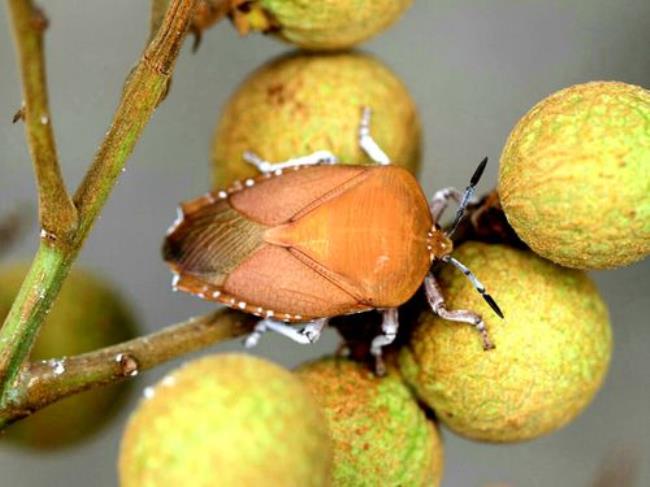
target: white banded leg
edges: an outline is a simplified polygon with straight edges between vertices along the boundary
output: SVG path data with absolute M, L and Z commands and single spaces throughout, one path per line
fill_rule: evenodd
M 370 133 L 370 122 L 372 113 L 370 107 L 363 107 L 362 112 L 361 121 L 359 126 L 358 135 L 359 145 L 370 158 L 378 164 L 383 165 L 389 165 L 391 162 L 389 158 L 372 137 Z
M 475 327 L 481 335 L 484 351 L 495 348 L 488 335 L 485 324 L 480 315 L 468 310 L 448 310 L 445 304 L 443 295 L 439 286 L 432 274 L 428 274 L 425 278 L 425 289 L 428 301 L 434 313 L 444 319 L 455 322 L 465 323 Z
M 296 168 L 302 166 L 324 164 L 334 164 L 338 163 L 337 157 L 329 151 L 321 150 L 307 155 L 279 162 L 270 162 L 263 159 L 256 154 L 250 151 L 245 151 L 242 157 L 245 161 L 253 165 L 262 173 L 266 173 L 285 170 L 283 169 Z
M 382 333 L 376 336 L 371 343 L 370 353 L 375 357 L 375 370 L 378 375 L 384 375 L 386 371 L 382 356 L 382 348 L 389 345 L 395 340 L 399 326 L 398 311 L 397 307 L 382 311 L 382 323 L 381 325 Z
M 446 187 L 435 192 L 429 203 L 430 211 L 434 222 L 439 222 L 440 218 L 449 205 L 452 200 L 458 203 L 460 203 L 463 194 L 455 188 L 451 187 Z
M 308 344 L 315 343 L 320 337 L 322 331 L 328 322 L 328 318 L 323 318 L 305 323 L 303 327 L 299 327 L 295 325 L 290 325 L 281 321 L 269 318 L 266 318 L 259 321 L 256 325 L 253 332 L 245 338 L 244 345 L 247 348 L 252 348 L 257 345 L 262 335 L 268 331 L 272 331 L 282 335 L 300 344 Z

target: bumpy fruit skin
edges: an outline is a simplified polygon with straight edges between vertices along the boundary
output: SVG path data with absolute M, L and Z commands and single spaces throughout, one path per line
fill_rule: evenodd
M 343 359 L 327 358 L 301 366 L 296 372 L 325 410 L 334 445 L 333 486 L 436 486 L 440 484 L 443 466 L 443 448 L 435 424 L 427 419 L 408 388 L 402 381 L 395 369 L 383 378 L 377 378 L 367 366 Z
M 115 292 L 104 283 L 86 272 L 74 269 L 66 280 L 58 298 L 46 319 L 32 351 L 31 360 L 45 360 L 84 353 L 132 338 L 137 335 L 137 329 L 131 312 Z M 130 386 L 127 382 L 78 394 L 51 405 L 29 417 L 16 423 L 6 430 L 6 440 L 36 449 L 50 449 L 71 445 L 92 435 L 109 421 L 124 403 Z M 26 263 L 5 268 L 0 271 L 0 323 L 4 319 L 28 269 Z M 59 365 L 65 368 L 65 360 Z
M 213 162 L 215 187 L 222 188 L 234 180 L 257 175 L 256 169 L 243 161 L 242 154 L 247 150 L 251 150 L 270 162 L 286 160 L 321 150 L 330 150 L 345 164 L 371 164 L 372 160 L 367 157 L 358 145 L 358 129 L 363 105 L 373 109 L 371 132 L 376 141 L 394 162 L 416 173 L 420 154 L 420 124 L 415 105 L 402 83 L 383 65 L 370 56 L 354 53 L 325 55 L 293 54 L 272 61 L 251 75 L 231 98 L 224 110 L 213 139 L 211 157 Z
M 565 266 L 584 269 L 599 269 L 623 266 L 639 260 L 650 253 L 650 117 L 650 92 L 640 87 L 618 82 L 591 82 L 564 89 L 539 102 L 515 127 L 509 137 L 501 157 L 498 190 L 508 220 L 517 233 L 536 253 Z
M 603 382 L 610 360 L 612 340 L 607 309 L 590 279 L 583 272 L 558 266 L 527 251 L 516 250 L 505 246 L 468 242 L 453 254 L 478 275 L 504 312 L 505 320 L 497 318 L 464 276 L 449 265 L 442 270 L 440 280 L 449 309 L 470 309 L 482 314 L 496 349 L 484 352 L 478 333 L 471 326 L 445 321 L 427 312 L 422 314 L 408 345 L 399 352 L 399 366 L 404 377 L 417 391 L 422 400 L 436 412 L 437 417 L 457 433 L 472 439 L 496 442 L 509 442 L 532 439 L 560 428 L 578 415 L 589 403 Z
M 333 50 L 351 47 L 381 32 L 398 19 L 401 14 L 411 5 L 412 0 L 259 0 L 255 3 L 269 14 L 277 28 L 274 32 L 282 38 L 303 48 L 314 50 Z
M 310 394 L 297 378 L 288 371 L 268 361 L 242 354 L 224 354 L 207 357 L 190 362 L 168 375 L 142 400 L 130 419 L 122 440 L 119 458 L 119 474 L 122 487 L 207 486 L 239 487 L 268 485 L 304 487 L 329 485 L 332 452 L 325 419 Z

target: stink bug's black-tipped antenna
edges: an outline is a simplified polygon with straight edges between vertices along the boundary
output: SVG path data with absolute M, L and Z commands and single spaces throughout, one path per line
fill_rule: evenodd
M 471 271 L 463 264 L 451 256 L 445 256 L 440 259 L 444 262 L 452 264 L 464 274 L 471 282 L 474 287 L 480 294 L 498 316 L 503 319 L 504 317 L 503 313 L 493 298 L 486 291 L 485 287 Z
M 488 157 L 485 157 L 479 164 L 472 177 L 468 186 L 467 186 L 463 195 L 456 213 L 454 221 L 447 233 L 449 237 L 453 234 L 464 215 L 465 209 L 471 200 L 474 194 L 475 188 L 479 181 L 483 173 L 488 161 Z

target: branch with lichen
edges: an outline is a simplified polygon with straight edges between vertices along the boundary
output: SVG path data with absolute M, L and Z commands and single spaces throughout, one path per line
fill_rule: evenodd
M 58 293 L 67 274 L 152 114 L 166 94 L 173 69 L 192 16 L 195 0 L 172 0 L 160 28 L 145 50 L 139 62 L 127 77 L 120 102 L 111 125 L 87 174 L 76 193 L 73 200 L 77 215 L 74 229 L 68 228 L 68 233 L 60 233 L 57 227 L 44 227 L 39 248 L 29 271 L 0 331 L 0 411 L 7 409 L 16 391 L 24 365 L 44 319 Z M 28 128 L 28 142 L 35 161 L 42 201 L 60 201 L 63 184 L 59 174 L 59 182 L 52 187 L 52 167 L 58 169 L 54 152 L 49 152 L 45 163 L 36 158 L 54 147 L 49 116 L 46 111 L 47 104 L 42 46 L 42 27 L 34 31 L 33 22 L 42 16 L 29 0 L 8 0 L 19 53 L 18 59 L 24 76 L 26 97 L 25 118 Z M 40 115 L 47 113 L 48 123 L 38 125 Z M 42 184 L 41 172 L 47 176 Z
M 157 332 L 98 350 L 76 356 L 29 363 L 23 370 L 12 390 L 9 399 L 0 411 L 0 428 L 1 428 L 54 402 L 69 396 L 89 389 L 119 382 L 160 364 L 186 354 L 220 342 L 244 335 L 252 331 L 255 321 L 254 317 L 230 310 L 221 310 L 211 314 L 194 318 L 165 328 Z

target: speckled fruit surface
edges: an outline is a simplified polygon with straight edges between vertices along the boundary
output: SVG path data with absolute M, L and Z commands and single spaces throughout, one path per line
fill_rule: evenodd
M 319 150 L 330 150 L 345 164 L 371 164 L 372 160 L 360 149 L 358 142 L 358 129 L 363 105 L 372 108 L 371 133 L 379 145 L 395 163 L 415 173 L 419 164 L 420 148 L 420 124 L 414 103 L 401 81 L 381 63 L 368 55 L 352 53 L 314 55 L 295 53 L 275 59 L 252 74 L 229 100 L 219 121 L 212 143 L 211 155 L 215 188 L 225 187 L 234 180 L 258 175 L 256 169 L 243 161 L 242 154 L 249 149 L 269 161 L 282 161 L 309 154 Z
M 426 418 L 409 389 L 402 381 L 395 369 L 391 370 L 387 376 L 378 378 L 367 366 L 344 359 L 326 358 L 302 366 L 296 371 L 323 408 L 327 417 L 334 444 L 333 486 L 436 486 L 440 484 L 443 466 L 443 453 L 442 444 L 435 424 Z
M 119 474 L 122 487 L 157 487 L 186 485 L 196 487 L 220 485 L 224 487 L 269 486 L 305 487 L 329 485 L 332 452 L 325 418 L 308 391 L 296 377 L 288 371 L 266 360 L 243 354 L 223 354 L 202 358 L 188 363 L 172 372 L 152 388 L 145 391 L 145 396 L 129 420 L 122 439 L 119 458 Z
M 277 27 L 274 33 L 286 40 L 303 48 L 317 50 L 341 49 L 351 47 L 371 37 L 384 30 L 398 19 L 403 12 L 411 5 L 412 0 L 257 0 L 257 4 L 270 15 Z M 256 15 L 253 8 L 251 15 Z
M 518 123 L 510 134 L 501 158 L 498 187 L 503 208 L 510 223 L 520 237 L 538 254 L 565 266 L 584 269 L 614 268 L 637 261 L 650 254 L 650 91 L 640 87 L 618 82 L 592 82 L 573 86 L 555 93 L 537 104 Z
M 130 311 L 120 297 L 104 282 L 84 271 L 73 269 L 63 286 L 60 294 L 45 322 L 32 350 L 31 360 L 43 360 L 84 353 L 132 338 L 137 334 L 134 320 Z M 7 428 L 4 440 L 33 448 L 48 449 L 72 445 L 96 432 L 110 420 L 123 403 L 131 384 L 124 383 L 75 395 L 51 405 L 31 416 Z M 28 269 L 27 264 L 19 264 L 0 269 L 0 323 L 4 319 Z M 51 366 L 63 372 L 66 360 L 60 362 L 50 361 Z
M 469 438 L 495 442 L 508 442 L 532 439 L 560 428 L 578 415 L 590 402 L 602 383 L 610 360 L 612 341 L 607 309 L 594 285 L 584 272 L 560 267 L 528 251 L 516 250 L 505 246 L 468 242 L 457 249 L 454 256 L 474 271 L 503 310 L 506 319 L 498 318 L 462 274 L 449 265 L 442 270 L 440 280 L 449 309 L 472 309 L 483 316 L 496 349 L 484 352 L 479 335 L 472 326 L 441 320 L 427 311 L 422 314 L 408 345 L 399 352 L 399 366 L 404 377 L 417 391 L 421 399 L 435 411 L 438 418 L 456 432 Z

